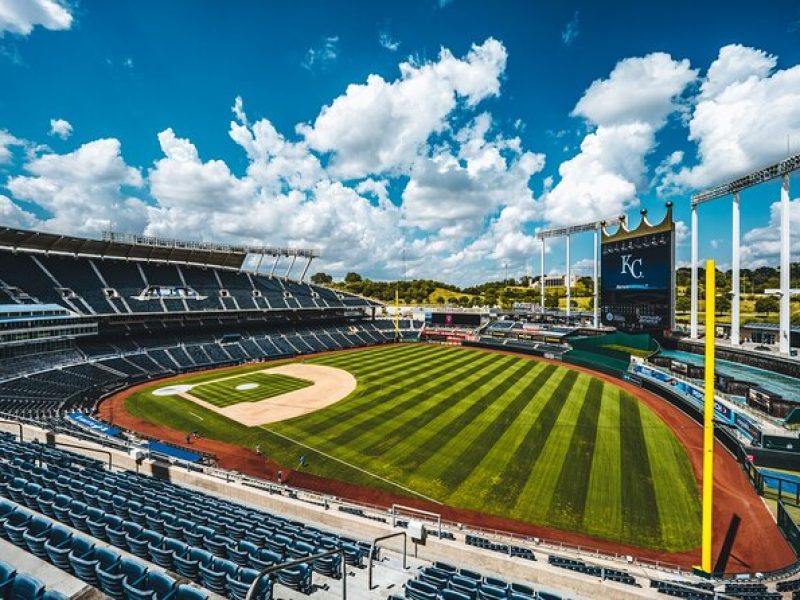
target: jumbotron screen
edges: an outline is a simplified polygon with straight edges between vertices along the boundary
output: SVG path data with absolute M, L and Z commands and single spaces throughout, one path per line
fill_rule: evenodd
M 661 231 L 654 233 L 644 233 L 634 237 L 626 236 L 616 240 L 617 235 L 602 243 L 601 278 L 601 316 L 603 324 L 628 332 L 662 332 L 673 327 L 674 281 L 674 231 Z
M 434 325 L 453 327 L 478 327 L 481 323 L 481 315 L 477 313 L 439 312 L 431 312 L 429 322 Z

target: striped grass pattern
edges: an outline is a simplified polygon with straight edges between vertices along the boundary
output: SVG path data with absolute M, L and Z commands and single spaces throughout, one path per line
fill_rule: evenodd
M 195 385 L 189 392 L 190 395 L 219 407 L 224 407 L 243 402 L 255 402 L 304 388 L 313 385 L 311 381 L 281 374 L 256 372 L 242 375 L 229 375 Z M 256 386 L 249 389 L 236 389 L 238 386 Z
M 146 390 L 130 397 L 126 405 L 130 412 L 153 421 L 185 429 L 199 429 L 203 435 L 251 447 L 259 443 L 266 454 L 287 466 L 296 467 L 299 455 L 305 455 L 308 472 L 408 495 L 390 481 L 447 504 L 658 550 L 685 551 L 698 546 L 700 527 L 699 493 L 686 452 L 667 426 L 642 403 L 612 384 L 568 368 L 529 359 L 459 348 L 424 345 L 396 345 L 354 352 L 326 355 L 305 360 L 347 370 L 356 376 L 359 386 L 349 397 L 323 410 L 262 428 L 247 428 L 201 408 L 202 423 L 187 417 L 185 400 L 171 396 L 169 404 L 149 398 Z

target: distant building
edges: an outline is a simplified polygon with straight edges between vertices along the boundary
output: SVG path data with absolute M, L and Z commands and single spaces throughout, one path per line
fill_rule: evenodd
M 559 287 L 566 287 L 567 283 L 567 275 L 549 275 L 544 277 L 544 283 L 545 289 Z M 530 288 L 541 289 L 540 284 L 540 278 L 535 281 L 531 280 Z M 577 276 L 573 274 L 570 278 L 571 287 L 574 287 L 577 282 Z

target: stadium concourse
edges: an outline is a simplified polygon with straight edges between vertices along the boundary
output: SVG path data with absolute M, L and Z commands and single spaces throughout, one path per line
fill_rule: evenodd
M 333 598 L 346 593 L 350 598 L 429 600 L 524 600 L 570 598 L 728 597 L 777 598 L 776 579 L 785 591 L 800 585 L 787 570 L 743 581 L 702 581 L 679 565 L 651 562 L 622 546 L 603 553 L 512 533 L 482 531 L 466 518 L 454 524 L 447 517 L 470 515 L 435 506 L 427 513 L 386 503 L 414 505 L 408 498 L 381 498 L 381 507 L 341 499 L 347 490 L 304 473 L 296 474 L 250 451 L 243 462 L 231 463 L 231 450 L 220 443 L 128 420 L 121 400 L 137 385 L 199 371 L 238 366 L 269 360 L 380 345 L 417 337 L 419 322 L 376 320 L 376 302 L 306 283 L 289 277 L 295 259 L 313 260 L 314 252 L 274 248 L 253 248 L 142 238 L 86 239 L 5 228 L 0 230 L 0 417 L 0 538 L 0 594 L 13 598 L 199 599 L 204 598 Z M 674 424 L 688 450 L 695 448 L 698 430 L 653 397 L 646 401 Z M 780 537 L 761 558 L 772 567 L 791 566 Z M 721 478 L 733 510 L 751 511 L 749 503 L 734 504 L 742 481 Z M 406 535 L 417 539 L 406 565 L 403 552 Z M 746 560 L 733 556 L 732 570 L 750 570 Z M 281 259 L 291 261 L 283 276 L 275 276 L 276 266 Z M 259 269 L 265 256 L 275 260 L 269 272 Z M 776 540 L 773 531 L 764 531 L 762 542 Z M 729 470 L 723 456 L 720 472 Z

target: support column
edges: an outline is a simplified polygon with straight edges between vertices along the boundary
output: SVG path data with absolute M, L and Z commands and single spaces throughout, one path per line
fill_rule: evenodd
M 571 237 L 569 232 L 566 237 L 566 313 L 567 320 L 568 322 L 571 315 L 571 309 L 570 305 L 571 301 L 571 287 L 570 280 L 571 272 L 570 257 Z
M 691 210 L 691 295 L 690 322 L 690 339 L 698 339 L 698 222 L 697 205 L 692 205 Z
M 739 192 L 734 192 L 733 196 L 732 213 L 732 270 L 731 293 L 731 333 L 730 338 L 731 342 L 734 346 L 738 346 L 740 342 L 740 199 Z
M 275 257 L 272 267 L 268 276 L 273 279 L 276 268 L 278 265 L 280 257 L 280 254 L 276 254 Z
M 790 302 L 791 298 L 790 285 L 790 263 L 791 259 L 790 244 L 790 211 L 789 188 L 789 174 L 784 174 L 782 178 L 780 206 L 780 312 L 779 345 L 780 353 L 788 356 L 790 352 Z
M 598 277 L 598 234 L 599 230 L 596 228 L 593 235 L 593 257 L 594 255 L 593 264 L 593 327 L 598 329 L 599 323 L 599 300 Z
M 541 311 L 543 318 L 544 322 L 545 304 L 545 240 L 544 236 L 541 240 L 541 266 L 540 287 L 541 307 Z
M 310 267 L 313 257 L 309 256 L 299 279 L 299 282 L 302 283 L 304 282 L 304 279 Z
M 296 253 L 295 255 L 293 255 L 289 265 L 284 275 L 284 279 L 288 279 L 291 271 L 296 261 L 297 257 Z

